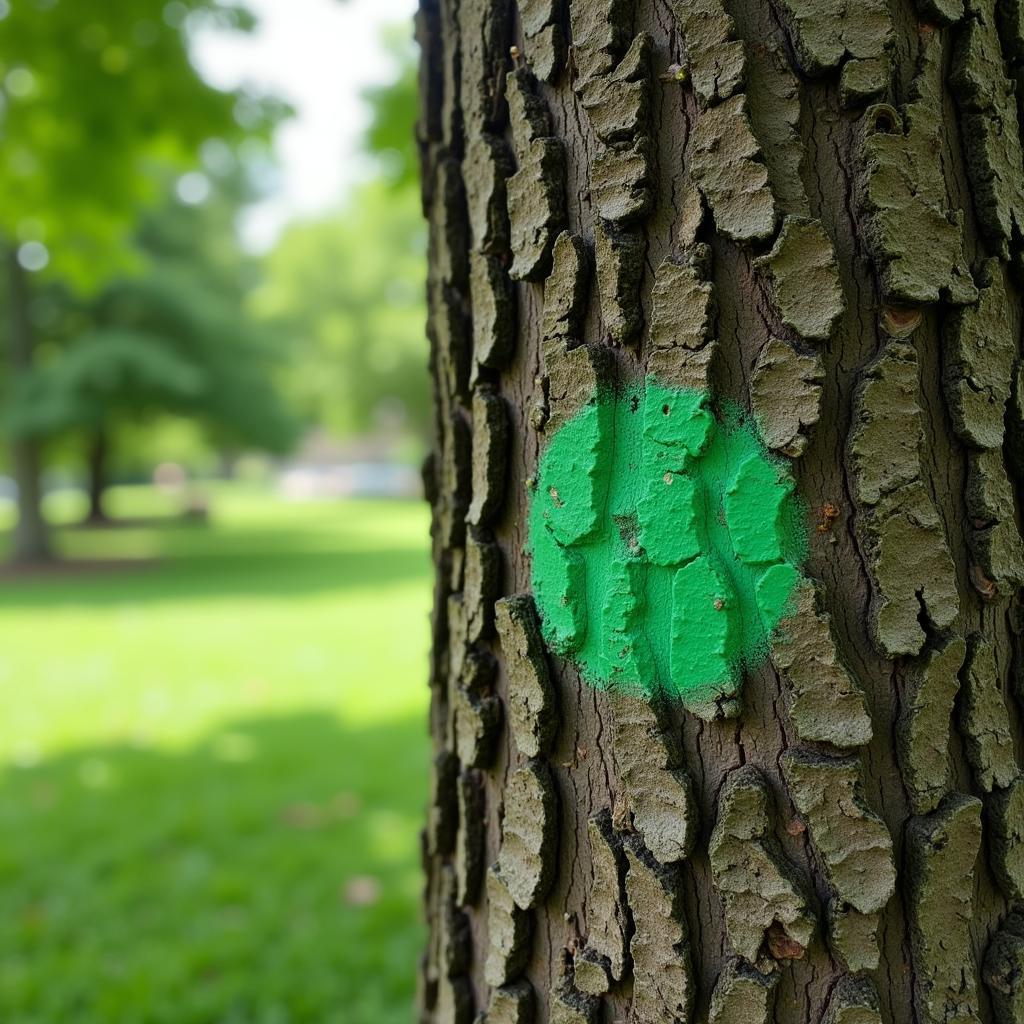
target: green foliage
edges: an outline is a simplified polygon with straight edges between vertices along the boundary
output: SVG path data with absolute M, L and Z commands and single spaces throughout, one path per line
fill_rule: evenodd
M 243 310 L 253 268 L 238 247 L 233 228 L 239 183 L 230 181 L 208 201 L 195 207 L 173 200 L 146 218 L 139 233 L 139 250 L 145 258 L 142 271 L 113 279 L 94 297 L 83 301 L 58 288 L 47 295 L 52 306 L 49 350 L 37 369 L 12 383 L 3 421 L 11 434 L 52 436 L 68 431 L 89 432 L 101 427 L 108 435 L 127 421 L 146 422 L 166 413 L 191 418 L 201 425 L 215 447 L 255 447 L 276 452 L 287 450 L 297 437 L 298 423 L 279 396 L 273 377 L 281 361 L 270 335 L 256 326 Z
M 76 571 L 0 582 L 0 607 L 7 627 L 0 668 L 5 725 L 0 741 L 0 1014 L 5 1024 L 286 1024 L 398 1024 L 411 1018 L 416 958 L 424 940 L 418 917 L 420 881 L 416 840 L 426 794 L 427 738 L 422 727 L 430 570 L 426 509 L 418 503 L 289 503 L 229 487 L 214 492 L 212 525 L 202 529 L 167 521 L 118 530 L 60 530 L 55 541 L 67 559 L 153 558 L 141 568 Z M 132 518 L 167 510 L 167 499 L 146 488 L 112 489 L 111 511 Z M 81 509 L 48 507 L 76 520 Z
M 364 148 L 376 157 L 382 176 L 395 189 L 417 188 L 419 175 L 415 128 L 418 109 L 417 50 L 407 25 L 402 24 L 391 29 L 385 38 L 393 70 L 393 80 L 387 84 L 366 89 L 363 94 L 371 112 L 371 120 L 364 138 Z
M 156 404 L 165 405 L 193 400 L 203 389 L 203 379 L 199 371 L 167 348 L 161 336 L 117 327 L 95 328 L 78 336 L 63 356 L 48 368 L 34 371 L 21 380 L 6 404 L 5 421 L 14 434 L 48 436 L 70 428 L 100 424 L 115 409 L 131 408 L 142 412 Z
M 80 0 L 44 3 L 28 0 L 11 4 L 0 24 L 0 129 L 5 143 L 0 148 L 0 237 L 44 242 L 52 256 L 51 271 L 89 288 L 133 255 L 126 242 L 141 208 L 159 199 L 159 181 L 150 173 L 154 167 L 192 165 L 204 140 L 264 136 L 285 111 L 280 103 L 263 97 L 218 91 L 202 81 L 189 62 L 186 30 L 204 18 L 245 31 L 253 19 L 240 6 L 204 0 Z
M 254 295 L 253 310 L 293 356 L 283 384 L 290 399 L 310 422 L 320 424 L 342 435 L 369 430 L 393 410 L 400 412 L 413 427 L 425 433 L 429 415 L 429 390 L 423 290 L 426 236 L 416 191 L 409 188 L 394 190 L 377 181 L 358 188 L 344 208 L 335 215 L 290 227 L 267 259 L 265 283 Z

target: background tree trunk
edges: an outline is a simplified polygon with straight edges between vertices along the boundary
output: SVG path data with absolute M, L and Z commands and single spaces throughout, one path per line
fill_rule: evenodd
M 93 524 L 105 524 L 108 520 L 104 503 L 104 498 L 108 483 L 108 467 L 110 451 L 108 432 L 102 426 L 97 427 L 89 441 L 87 457 L 89 509 L 86 521 Z
M 42 472 L 41 443 L 38 438 L 27 435 L 13 438 L 11 442 L 12 471 L 17 488 L 18 521 L 15 528 L 12 558 L 20 563 L 46 561 L 50 556 L 48 534 L 42 512 L 41 476 Z M 28 284 L 23 269 L 18 262 L 16 246 L 10 245 L 6 252 L 8 274 L 10 370 L 14 381 L 30 372 L 33 366 L 33 336 L 29 310 Z
M 430 228 L 429 325 L 437 409 L 436 449 L 426 468 L 437 567 L 431 676 L 434 789 L 424 844 L 430 945 L 422 967 L 423 1020 L 486 1021 L 709 1021 L 720 1024 L 1024 1022 L 1024 834 L 1020 673 L 1021 496 L 1020 283 L 1024 180 L 1014 81 L 1024 54 L 1024 4 L 983 0 L 637 0 L 420 0 L 423 183 Z M 810 524 L 804 579 L 767 660 L 746 673 L 739 700 L 699 708 L 596 691 L 542 645 L 531 587 L 527 508 L 540 457 L 551 437 L 600 388 L 653 374 L 669 386 L 699 388 L 754 413 L 767 445 L 790 463 Z

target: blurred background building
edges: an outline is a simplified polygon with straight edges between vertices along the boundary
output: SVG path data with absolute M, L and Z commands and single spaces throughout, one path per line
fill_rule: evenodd
M 409 0 L 0 0 L 0 707 L 0 1020 L 11 1023 L 267 1024 L 409 1020 L 419 942 L 417 844 L 427 753 L 422 730 L 429 570 L 426 512 L 417 498 L 429 413 L 423 302 L 425 259 L 413 135 L 417 81 Z

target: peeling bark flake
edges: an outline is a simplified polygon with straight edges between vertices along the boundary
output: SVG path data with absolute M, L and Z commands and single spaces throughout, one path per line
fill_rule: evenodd
M 800 748 L 791 748 L 782 755 L 782 766 L 788 790 L 795 806 L 807 824 L 811 839 L 821 859 L 827 877 L 839 899 L 864 915 L 884 909 L 896 888 L 891 837 L 883 821 L 866 804 L 861 793 L 861 766 L 858 757 L 837 758 Z
M 960 687 L 958 676 L 966 654 L 966 644 L 962 638 L 957 637 L 948 641 L 938 650 L 930 651 L 909 667 L 903 694 L 903 709 L 897 724 L 898 746 L 900 765 L 915 815 L 934 811 L 948 791 L 949 775 L 949 744 L 955 699 Z
M 988 794 L 997 786 L 1005 789 L 1018 775 L 1008 712 L 1003 695 L 1002 681 L 999 675 L 993 645 L 982 637 L 974 636 L 969 639 L 967 659 L 960 672 L 961 686 L 960 724 L 964 739 L 967 759 L 972 767 L 977 785 Z
M 524 970 L 528 961 L 532 936 L 532 918 L 529 912 L 518 908 L 498 864 L 493 864 L 488 871 L 486 882 L 488 949 L 484 970 L 484 976 L 487 983 L 493 987 L 504 986 L 515 980 Z
M 537 93 L 536 81 L 527 68 L 523 67 L 507 74 L 506 89 L 517 169 L 507 183 L 513 262 L 508 274 L 515 280 L 539 280 L 549 272 L 554 241 L 566 221 L 564 191 L 565 157 L 563 142 L 552 134 L 550 118 L 545 102 Z
M 774 229 L 776 219 L 775 200 L 768 186 L 768 176 L 759 145 L 752 132 L 743 94 L 738 94 L 705 112 L 698 118 L 691 141 L 690 170 L 694 181 L 703 194 L 713 214 L 716 226 L 724 236 L 738 242 L 751 242 L 769 237 Z
M 698 829 L 698 809 L 693 797 L 691 782 L 677 751 L 670 746 L 655 709 L 644 700 L 628 696 L 618 696 L 614 704 L 613 747 L 619 774 L 629 802 L 634 826 L 653 855 L 661 863 L 672 863 L 686 857 L 692 848 Z
M 806 898 L 795 875 L 775 842 L 770 814 L 770 794 L 760 770 L 751 764 L 730 773 L 719 799 L 718 818 L 710 839 L 709 854 L 713 882 L 724 905 L 726 926 L 732 950 L 749 962 L 756 962 L 767 930 L 776 923 L 789 939 L 787 950 L 797 958 L 802 957 L 813 935 L 815 923 Z
M 885 103 L 868 108 L 862 120 L 862 173 L 858 185 L 859 206 L 866 219 L 868 243 L 880 273 L 886 301 L 914 305 L 945 300 L 956 304 L 970 303 L 978 295 L 963 254 L 963 212 L 950 210 L 943 162 L 944 120 L 942 78 L 941 41 L 935 33 L 923 38 L 921 62 L 911 85 L 911 101 L 902 108 L 902 113 Z
M 502 876 L 517 906 L 524 910 L 536 907 L 547 894 L 554 880 L 558 857 L 557 797 L 552 778 L 546 766 L 534 761 L 512 772 L 505 793 L 505 814 L 499 863 Z
M 637 1024 L 658 1021 L 667 1024 L 689 1024 L 697 983 L 692 973 L 690 943 L 683 910 L 680 880 L 676 869 L 659 865 L 639 843 L 629 842 L 626 848 L 629 865 L 626 878 L 627 896 L 635 927 L 630 946 L 634 976 L 631 1020 Z
M 932 814 L 912 819 L 907 828 L 906 857 L 910 896 L 908 905 L 914 966 L 914 980 L 923 1019 L 929 1024 L 980 1024 L 975 969 L 970 931 L 972 907 L 974 868 L 981 842 L 981 800 L 961 794 L 951 794 Z
M 727 961 L 719 975 L 712 994 L 709 1018 L 709 1024 L 769 1024 L 774 994 L 779 978 L 778 972 L 763 974 L 751 965 L 735 958 Z
M 839 979 L 832 991 L 822 1024 L 882 1024 L 877 992 L 871 979 L 848 976 Z
M 819 421 L 824 367 L 819 353 L 805 354 L 797 351 L 788 343 L 772 336 L 758 354 L 750 380 L 751 408 L 765 442 L 770 448 L 792 458 L 798 458 L 807 446 L 810 430 Z
M 557 706 L 533 598 L 527 594 L 501 598 L 495 606 L 497 630 L 505 660 L 508 676 L 507 698 L 509 722 L 517 750 L 529 759 L 548 753 L 558 728 Z
M 818 609 L 817 586 L 809 581 L 800 585 L 796 594 L 794 612 L 781 622 L 772 649 L 772 660 L 786 682 L 790 697 L 790 716 L 801 741 L 826 742 L 842 748 L 857 747 L 871 741 L 872 725 L 866 709 L 863 693 L 854 677 L 843 664 L 837 649 L 830 617 Z
M 765 276 L 773 304 L 784 324 L 805 341 L 822 342 L 828 340 L 845 307 L 833 245 L 818 220 L 789 215 L 785 220 L 781 231 L 769 253 L 754 260 L 754 267 Z
M 908 342 L 891 341 L 867 372 L 857 390 L 849 447 L 854 473 L 855 495 L 862 508 L 860 528 L 866 543 L 874 579 L 873 634 L 878 649 L 887 657 L 918 654 L 927 638 L 919 619 L 922 604 L 930 623 L 939 630 L 951 625 L 960 609 L 954 569 L 939 515 L 921 480 L 920 447 L 924 439 L 918 395 L 918 371 L 916 353 Z

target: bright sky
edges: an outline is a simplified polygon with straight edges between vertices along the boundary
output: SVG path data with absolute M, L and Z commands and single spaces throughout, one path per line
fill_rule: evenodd
M 285 98 L 297 113 L 279 129 L 275 143 L 281 167 L 281 185 L 275 196 L 252 210 L 242 228 L 247 243 L 254 248 L 269 247 L 289 218 L 314 213 L 336 204 L 361 173 L 358 143 L 368 115 L 359 95 L 364 87 L 388 80 L 389 64 L 379 40 L 385 25 L 405 22 L 411 35 L 416 0 L 245 0 L 261 23 L 252 35 L 207 32 L 195 39 L 194 56 L 205 78 L 223 89 L 249 83 Z

